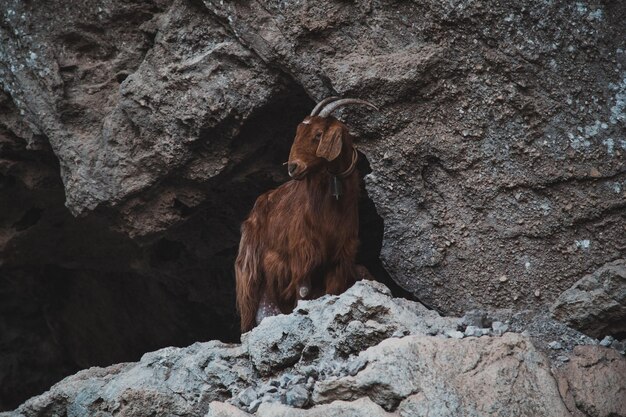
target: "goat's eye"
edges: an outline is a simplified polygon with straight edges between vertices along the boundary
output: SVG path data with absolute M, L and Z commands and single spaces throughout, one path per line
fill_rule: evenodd
M 319 132 L 315 135 L 314 140 L 319 141 L 321 139 L 322 133 L 323 132 Z

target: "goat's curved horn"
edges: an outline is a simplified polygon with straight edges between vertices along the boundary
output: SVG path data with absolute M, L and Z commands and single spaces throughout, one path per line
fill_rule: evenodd
M 340 98 L 336 96 L 332 96 L 324 99 L 317 104 L 312 111 L 310 115 L 311 116 L 316 116 L 318 112 L 322 109 L 322 107 L 331 102 L 339 99 Z
M 328 116 L 334 111 L 340 107 L 351 104 L 359 104 L 366 105 L 378 111 L 380 110 L 374 105 L 364 100 L 347 98 L 348 99 L 343 99 L 333 102 L 329 104 L 320 111 L 319 116 L 320 117 L 324 118 Z

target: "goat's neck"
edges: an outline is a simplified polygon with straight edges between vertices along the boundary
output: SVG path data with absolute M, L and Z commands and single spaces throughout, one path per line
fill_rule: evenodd
M 311 206 L 315 210 L 327 208 L 334 210 L 353 210 L 357 203 L 359 186 L 358 181 L 358 172 L 356 169 L 350 174 L 339 180 L 342 182 L 343 194 L 338 201 L 331 195 L 331 179 L 337 173 L 345 172 L 350 166 L 352 162 L 352 156 L 353 150 L 351 145 L 342 150 L 340 157 L 335 161 L 329 165 L 327 169 L 322 169 L 308 176 L 305 181 L 305 185 Z
M 354 149 L 352 145 L 343 143 L 344 145 L 340 154 L 337 159 L 329 163 L 327 170 L 331 175 L 335 175 L 340 173 L 345 172 L 349 169 L 352 163 Z

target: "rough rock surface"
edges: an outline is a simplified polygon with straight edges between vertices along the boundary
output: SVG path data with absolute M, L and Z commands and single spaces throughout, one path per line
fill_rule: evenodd
M 601 338 L 606 335 L 621 335 L 622 338 L 626 336 L 626 260 L 618 260 L 602 267 L 593 273 L 584 277 L 571 287 L 560 295 L 551 308 L 552 315 L 570 326 L 595 337 Z
M 334 94 L 370 99 L 383 110 L 378 115 L 355 108 L 338 115 L 358 134 L 364 173 L 371 164 L 362 218 L 363 254 L 378 278 L 388 272 L 402 287 L 437 310 L 460 315 L 471 308 L 542 309 L 587 273 L 626 256 L 626 157 L 626 54 L 624 50 L 626 2 L 520 2 L 495 0 L 355 2 L 329 0 L 229 2 L 209 0 L 89 0 L 80 2 L 0 0 L 0 200 L 0 354 L 0 410 L 44 389 L 53 380 L 90 365 L 137 359 L 140 353 L 161 346 L 214 338 L 237 339 L 231 274 L 239 224 L 258 194 L 286 180 L 282 167 L 295 126 L 317 99 Z M 37 367 L 28 363 L 28 349 L 37 351 Z
M 445 335 L 447 330 L 460 328 L 460 319 L 440 317 L 417 303 L 392 298 L 388 289 L 379 283 L 362 280 L 341 296 L 326 296 L 318 300 L 301 303 L 293 314 L 266 318 L 260 326 L 246 334 L 241 345 L 216 342 L 198 343 L 186 348 L 167 348 L 144 355 L 139 362 L 85 370 L 58 383 L 50 391 L 28 401 L 11 413 L 0 413 L 0 417 L 29 417 L 54 415 L 89 416 L 128 416 L 165 415 L 226 417 L 257 416 L 401 416 L 569 416 L 571 411 L 591 416 L 626 416 L 623 404 L 625 358 L 614 350 L 593 346 L 579 346 L 567 366 L 559 371 L 558 385 L 547 356 L 535 347 L 530 337 L 508 332 L 501 336 L 450 338 Z M 302 391 L 306 401 L 293 403 L 289 392 Z
M 577 346 L 574 350 L 569 363 L 557 372 L 560 393 L 567 405 L 572 410 L 575 417 L 582 416 L 605 417 L 626 415 L 626 362 L 622 356 L 614 350 L 598 346 Z

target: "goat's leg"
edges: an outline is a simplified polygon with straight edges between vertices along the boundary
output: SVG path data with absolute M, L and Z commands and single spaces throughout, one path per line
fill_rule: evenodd
M 275 303 L 271 302 L 264 289 L 256 314 L 256 324 L 259 325 L 264 318 L 277 315 L 282 314 L 279 308 Z
M 329 269 L 325 277 L 325 292 L 328 294 L 333 294 L 337 295 L 342 293 L 346 290 L 356 281 L 357 275 L 355 265 L 353 262 L 347 261 L 339 261 L 335 266 Z
M 303 299 L 305 299 L 310 295 L 311 291 L 311 279 L 307 278 L 302 280 L 299 284 L 298 291 L 298 300 Z

